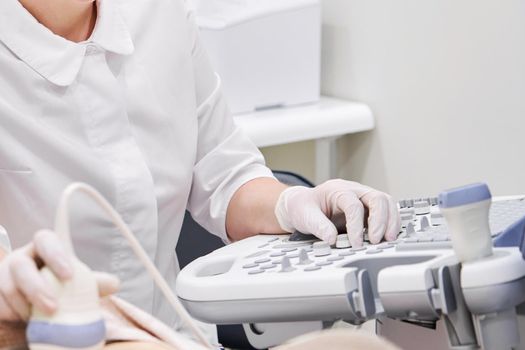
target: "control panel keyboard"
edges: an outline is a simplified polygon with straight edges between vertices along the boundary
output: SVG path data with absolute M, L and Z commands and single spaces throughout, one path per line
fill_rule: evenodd
M 390 279 L 394 289 L 401 288 L 401 292 L 428 298 L 429 271 L 436 266 L 455 260 L 446 222 L 439 210 L 436 198 L 399 201 L 399 208 L 402 224 L 397 240 L 374 245 L 365 241 L 362 247 L 351 247 L 347 234 L 340 234 L 333 246 L 308 234 L 297 232 L 290 235 L 260 235 L 237 242 L 196 260 L 181 271 L 177 283 L 177 293 L 190 312 L 197 318 L 211 323 L 284 322 L 290 321 L 342 319 L 360 322 L 383 312 L 378 289 L 379 272 L 392 266 L 410 265 L 421 270 L 421 282 L 416 282 L 417 278 L 406 274 L 406 282 Z M 525 216 L 525 196 L 493 201 L 490 211 L 489 220 L 493 237 Z M 385 300 L 390 300 L 386 289 Z M 516 259 L 521 260 L 520 254 Z

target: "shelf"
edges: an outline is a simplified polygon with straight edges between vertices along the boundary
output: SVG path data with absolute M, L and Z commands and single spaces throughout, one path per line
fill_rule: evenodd
M 253 113 L 234 116 L 235 123 L 240 126 L 258 147 L 271 146 L 316 139 L 331 138 L 373 129 L 375 125 L 373 115 L 369 107 L 365 104 L 326 97 L 322 97 L 318 103 L 306 105 L 258 111 Z

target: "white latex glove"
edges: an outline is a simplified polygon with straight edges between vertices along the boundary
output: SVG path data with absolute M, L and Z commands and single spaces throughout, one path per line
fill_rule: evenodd
M 50 231 L 40 231 L 35 234 L 32 242 L 6 255 L 0 262 L 0 321 L 26 321 L 30 315 L 30 305 L 35 305 L 41 310 L 51 315 L 56 309 L 57 305 L 55 297 L 52 293 L 51 288 L 41 276 L 39 272 L 39 267 L 46 266 L 52 270 L 60 280 L 66 281 L 71 278 L 73 273 L 70 260 L 61 241 L 56 234 Z M 95 273 L 99 288 L 99 294 L 104 295 L 112 294 L 118 290 L 119 282 L 115 276 L 103 273 Z
M 387 194 L 355 182 L 337 179 L 328 181 L 314 188 L 298 186 L 288 188 L 281 194 L 276 204 L 275 213 L 278 221 L 282 229 L 288 232 L 298 231 L 312 234 L 325 241 L 334 244 L 336 240 L 338 232 L 347 232 L 352 246 L 361 246 L 363 242 L 363 231 L 366 222 L 368 229 L 368 236 L 371 243 L 377 244 L 384 238 L 389 241 L 396 239 L 400 229 L 400 221 L 397 206 L 392 197 Z

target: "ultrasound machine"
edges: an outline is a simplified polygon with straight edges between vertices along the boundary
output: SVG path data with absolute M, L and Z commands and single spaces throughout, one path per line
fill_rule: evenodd
M 347 234 L 340 234 L 335 245 L 331 246 L 310 234 L 297 232 L 290 235 L 259 235 L 228 245 L 192 262 L 180 272 L 176 293 L 192 316 L 202 321 L 219 324 L 242 324 L 252 345 L 261 349 L 276 345 L 302 333 L 331 327 L 337 321 L 358 325 L 370 320 L 385 317 L 424 326 L 434 325 L 440 319 L 444 324 L 450 349 L 473 349 L 500 350 L 515 349 L 520 343 L 517 317 L 525 300 L 525 270 L 523 234 L 525 227 L 525 196 L 492 198 L 486 184 L 475 184 L 443 192 L 438 197 L 401 200 L 399 206 L 402 228 L 397 240 L 376 245 L 366 244 L 361 247 L 351 247 Z

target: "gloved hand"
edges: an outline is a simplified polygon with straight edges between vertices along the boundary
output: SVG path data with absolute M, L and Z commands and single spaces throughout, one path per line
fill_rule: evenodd
M 314 188 L 298 186 L 287 188 L 280 196 L 275 207 L 275 214 L 282 229 L 288 232 L 298 231 L 313 234 L 319 238 L 332 244 L 336 241 L 338 232 L 347 232 L 352 246 L 361 246 L 363 242 L 363 231 L 366 220 L 368 229 L 368 236 L 371 243 L 377 244 L 384 238 L 389 241 L 396 240 L 400 227 L 400 220 L 396 204 L 391 196 L 364 185 L 354 182 L 337 179 L 328 181 Z
M 39 267 L 46 266 L 52 270 L 58 278 L 64 281 L 72 278 L 73 272 L 70 261 L 61 240 L 52 231 L 40 231 L 35 234 L 32 242 L 6 255 L 0 262 L 0 321 L 26 321 L 30 315 L 30 305 L 35 305 L 44 312 L 51 314 L 56 310 L 57 305 L 55 297 L 52 293 L 50 287 L 39 273 Z M 103 296 L 111 294 L 117 291 L 119 286 L 119 281 L 115 276 L 103 273 L 95 273 L 99 289 L 99 294 Z

